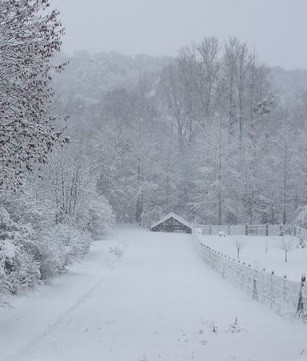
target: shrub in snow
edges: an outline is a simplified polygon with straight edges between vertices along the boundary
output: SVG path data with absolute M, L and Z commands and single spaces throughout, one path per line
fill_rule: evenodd
M 85 232 L 77 230 L 77 229 L 69 225 L 58 224 L 45 230 L 39 235 L 40 237 L 35 241 L 36 247 L 36 258 L 39 262 L 42 279 L 46 279 L 56 275 L 63 271 L 68 266 L 81 259 L 81 258 L 88 250 L 91 243 L 91 238 L 89 234 Z
M 115 218 L 113 213 L 112 208 L 104 196 L 100 195 L 93 199 L 88 205 L 85 214 L 79 216 L 79 219 L 82 219 L 85 225 L 85 229 L 89 231 L 94 239 L 98 239 L 100 237 L 105 234 L 109 226 L 114 223 Z
M 34 261 L 33 256 L 24 251 L 24 247 L 10 242 L 3 242 L 0 246 L 0 263 L 1 281 L 4 291 L 14 294 L 18 293 L 24 289 L 28 288 L 32 288 L 39 284 L 40 284 L 40 276 L 39 263 Z
M 297 216 L 295 220 L 295 223 L 301 227 L 306 228 L 307 230 L 307 206 L 305 206 L 300 212 Z
M 1 289 L 7 292 L 15 294 L 28 287 L 33 287 L 39 283 L 40 277 L 39 263 L 35 261 L 34 257 L 29 251 L 30 247 L 31 229 L 20 226 L 12 220 L 7 210 L 0 206 L 0 283 Z
M 60 223 L 57 215 L 56 203 L 47 200 L 46 194 L 43 198 L 33 196 L 31 192 L 20 189 L 18 193 L 10 192 L 0 192 L 0 292 L 17 293 L 23 289 L 33 287 L 48 278 L 57 275 L 75 262 L 80 260 L 84 254 L 88 252 L 92 239 L 100 237 L 107 229 L 108 225 L 115 220 L 110 206 L 105 198 L 94 193 L 92 189 L 76 205 L 74 213 L 64 212 Z
M 0 207 L 0 287 L 1 291 L 15 294 L 26 288 L 31 288 L 41 283 L 41 280 L 57 275 L 74 262 L 80 260 L 83 255 L 88 251 L 92 239 L 89 232 L 77 229 L 74 225 L 65 224 L 49 225 L 47 228 L 43 226 L 39 226 L 39 222 L 35 222 L 35 230 L 29 225 L 26 226 L 14 221 L 8 211 L 4 207 Z M 7 202 L 9 208 L 13 209 L 12 203 Z M 43 221 L 43 225 L 47 224 Z
M 124 250 L 123 248 L 119 246 L 114 246 L 116 247 L 110 247 L 109 249 L 108 266 L 112 268 L 116 267 L 116 266 L 123 256 L 124 252 Z
M 236 317 L 233 323 L 230 324 L 229 329 L 228 331 L 232 333 L 238 333 L 242 331 L 243 329 L 239 326 L 238 322 L 238 318 Z
M 304 249 L 306 247 L 306 243 L 304 237 L 302 236 L 300 236 L 299 239 L 298 249 L 300 247 Z
M 123 249 L 117 246 L 113 247 L 109 247 L 109 253 L 113 255 L 117 258 L 121 258 L 123 255 L 123 251 L 124 253 Z
M 11 217 L 16 223 L 21 224 L 31 224 L 31 228 L 35 230 L 39 230 L 52 224 L 55 217 L 55 210 L 52 204 L 45 196 L 41 202 L 40 202 L 31 191 L 22 189 L 17 192 L 7 192 L 0 194 L 0 202 L 9 213 Z
M 218 328 L 214 322 L 212 322 L 209 326 L 210 331 L 216 334 L 217 336 L 218 332 Z

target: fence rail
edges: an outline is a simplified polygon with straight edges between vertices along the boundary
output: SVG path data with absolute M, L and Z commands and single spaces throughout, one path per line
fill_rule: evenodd
M 229 280 L 254 300 L 268 306 L 278 314 L 284 317 L 297 317 L 307 322 L 307 288 L 306 277 L 302 276 L 301 282 L 296 282 L 275 275 L 274 272 L 269 273 L 264 270 L 260 271 L 253 268 L 244 262 L 238 261 L 215 250 L 203 243 L 198 234 L 194 234 L 200 252 L 204 262 L 221 275 L 225 279 Z
M 275 236 L 282 236 L 286 234 L 297 236 L 307 240 L 307 230 L 303 228 L 293 225 L 282 225 L 284 224 L 276 225 L 265 224 L 253 225 L 248 224 L 244 225 L 201 225 L 197 227 L 202 229 L 202 234 L 207 235 L 217 235 L 221 233 L 228 235 L 252 235 Z

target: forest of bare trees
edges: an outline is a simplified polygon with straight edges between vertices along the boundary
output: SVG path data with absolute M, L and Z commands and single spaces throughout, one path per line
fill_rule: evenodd
M 72 114 L 69 125 L 86 146 L 86 159 L 91 165 L 92 176 L 96 181 L 97 192 L 109 200 L 119 221 L 137 222 L 144 225 L 168 211 L 174 211 L 196 222 L 209 224 L 236 223 L 291 223 L 299 209 L 305 205 L 307 171 L 304 160 L 306 152 L 304 143 L 306 111 L 306 86 L 293 86 L 293 82 L 284 79 L 296 76 L 278 69 L 270 69 L 258 59 L 256 52 L 235 38 L 230 38 L 225 44 L 210 36 L 200 43 L 181 49 L 176 59 L 158 59 L 142 57 L 129 58 L 114 54 L 99 54 L 92 56 L 83 52 L 70 59 L 71 65 L 66 74 L 56 81 L 62 108 Z
M 1 158 L 0 226 L 2 243 L 4 278 L 1 282 L 12 292 L 60 272 L 86 252 L 92 239 L 101 237 L 114 220 L 148 226 L 164 214 L 173 211 L 199 224 L 291 223 L 306 204 L 307 184 L 306 150 L 307 85 L 306 74 L 269 68 L 258 59 L 256 52 L 234 37 L 223 44 L 213 37 L 206 38 L 201 42 L 181 49 L 176 58 L 155 58 L 144 55 L 131 57 L 113 53 L 91 55 L 85 52 L 80 52 L 71 57 L 59 53 L 62 30 L 55 11 L 43 16 L 25 7 L 25 23 L 32 32 L 23 48 L 7 43 L 3 50 L 8 53 L 8 63 L 0 64 L 0 71 L 8 67 L 12 70 L 10 83 L 13 88 L 11 107 L 6 106 L 5 92 L 0 93 L 4 117 L 0 130 Z M 16 32 L 16 39 L 22 36 L 23 28 L 5 22 L 1 25 Z M 21 66 L 9 59 L 11 54 L 20 53 Z M 44 1 L 36 1 L 37 11 L 48 9 Z M 34 41 L 41 58 L 30 56 Z M 11 9 L 12 19 L 19 16 L 18 9 Z M 20 275 L 20 269 L 29 276 L 26 282 Z M 25 87 L 19 87 L 20 79 L 24 80 Z M 12 244 L 16 253 L 10 253 Z

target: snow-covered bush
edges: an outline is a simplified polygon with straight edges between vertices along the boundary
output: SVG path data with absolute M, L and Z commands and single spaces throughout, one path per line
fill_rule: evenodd
M 294 223 L 301 227 L 302 227 L 307 229 L 307 206 L 304 206 L 299 212 L 299 213 L 295 219 Z
M 45 230 L 39 234 L 39 238 L 35 241 L 36 249 L 36 258 L 40 265 L 40 269 L 42 280 L 56 275 L 63 271 L 68 266 L 81 259 L 81 258 L 88 250 L 91 243 L 91 238 L 89 234 L 78 230 L 74 227 L 68 225 L 58 224 Z
M 93 239 L 97 239 L 103 235 L 107 231 L 109 226 L 113 224 L 115 219 L 113 213 L 112 208 L 103 195 L 95 197 L 87 206 L 86 214 L 80 214 L 79 217 L 83 222 L 85 226 L 84 228 L 90 232 L 93 238 Z
M 24 180 L 24 184 L 15 192 L 7 190 L 0 192 L 0 294 L 4 292 L 17 293 L 22 289 L 32 287 L 46 279 L 57 275 L 82 257 L 88 250 L 92 240 L 101 237 L 106 231 L 109 225 L 114 222 L 114 216 L 111 207 L 106 199 L 97 193 L 96 178 L 91 176 L 91 164 L 86 148 L 80 146 L 80 142 L 76 141 L 65 149 L 57 149 L 49 157 L 48 167 L 41 166 L 41 178 L 30 177 Z
M 40 283 L 40 276 L 39 263 L 34 258 L 33 254 L 29 253 L 29 246 L 31 235 L 31 228 L 21 226 L 14 222 L 5 208 L 0 207 L 0 287 L 3 292 L 17 293 L 26 288 L 33 287 Z
M 26 288 L 32 288 L 46 279 L 59 274 L 67 267 L 80 259 L 88 251 L 92 238 L 90 232 L 82 228 L 75 220 L 68 218 L 66 224 L 54 224 L 55 218 L 47 219 L 51 211 L 46 210 L 44 204 L 40 207 L 38 202 L 30 199 L 23 194 L 20 198 L 20 202 L 14 194 L 2 193 L 0 199 L 0 244 L 0 293 L 17 293 Z M 101 209 L 100 218 L 103 213 Z M 28 220 L 28 224 L 24 223 Z
M 14 294 L 18 293 L 24 289 L 33 288 L 40 283 L 40 276 L 39 263 L 35 261 L 32 255 L 27 253 L 22 245 L 16 244 L 14 242 L 6 241 L 0 243 L 0 273 L 1 285 L 4 291 Z
M 55 209 L 53 205 L 49 199 L 45 196 L 40 202 L 37 198 L 34 192 L 28 187 L 20 188 L 18 192 L 12 192 L 8 191 L 6 192 L 0 193 L 0 203 L 9 213 L 13 221 L 19 224 L 30 224 L 33 229 L 38 231 L 54 223 L 55 215 Z

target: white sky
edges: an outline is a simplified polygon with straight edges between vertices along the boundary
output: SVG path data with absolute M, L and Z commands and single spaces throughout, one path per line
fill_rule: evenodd
M 307 68 L 307 0 L 50 0 L 61 12 L 61 17 L 66 28 L 66 35 L 64 39 L 63 50 L 70 53 L 76 50 L 87 50 L 91 52 L 112 51 L 112 50 L 126 54 L 148 53 L 152 55 L 175 55 L 181 47 L 201 40 L 206 36 L 216 35 L 221 41 L 231 36 L 236 36 L 242 41 L 246 41 L 250 47 L 255 47 L 261 59 L 271 65 L 280 65 L 288 69 L 295 68 Z

